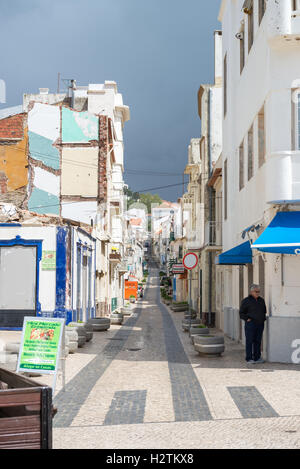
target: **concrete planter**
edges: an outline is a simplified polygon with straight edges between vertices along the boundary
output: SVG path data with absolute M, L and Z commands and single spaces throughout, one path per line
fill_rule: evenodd
M 172 312 L 184 312 L 188 311 L 188 305 L 184 305 L 180 306 L 173 305 L 172 307 L 171 305 L 171 309 L 174 311 Z
M 17 367 L 18 358 L 18 354 L 8 353 L 2 355 L 1 353 L 1 361 L 4 363 L 1 363 L 1 367 L 9 371 L 11 371 L 15 372 Z
M 182 321 L 182 325 L 183 331 L 188 332 L 192 326 L 199 325 L 201 325 L 201 321 L 196 319 L 191 320 L 187 319 L 186 319 Z
M 86 330 L 87 334 L 87 342 L 90 342 L 92 340 L 93 336 L 93 328 L 92 324 L 91 324 L 87 322 L 84 326 Z
M 11 354 L 19 354 L 20 344 L 21 343 L 6 343 L 4 347 L 5 352 Z
M 205 327 L 201 328 L 200 327 L 196 327 L 192 326 L 190 329 L 190 336 L 195 335 L 209 335 L 209 329 Z
M 90 326 L 91 324 L 93 332 L 105 331 L 109 329 L 111 324 L 111 322 L 109 318 L 92 318 L 87 321 Z
M 210 333 L 208 328 L 201 328 L 191 327 L 189 331 L 190 338 L 191 340 L 191 342 L 194 346 L 194 338 L 201 335 L 209 335 L 209 333 Z
M 78 348 L 78 340 L 76 341 L 70 341 L 68 346 L 69 350 L 70 355 L 71 354 L 76 353 L 76 352 Z
M 123 314 L 121 313 L 112 313 L 110 317 L 111 321 L 111 324 L 118 325 L 122 325 L 123 321 Z
M 225 342 L 223 336 L 215 336 L 211 335 L 203 336 L 199 335 L 194 337 L 194 347 L 197 352 L 204 355 L 209 356 L 220 356 L 224 353 L 225 349 Z
M 70 322 L 72 323 L 69 323 L 68 327 L 71 327 L 75 329 L 78 335 L 78 347 L 83 347 L 87 340 L 87 331 L 84 326 L 84 323 L 76 323 Z
M 68 337 L 69 341 L 79 342 L 78 341 L 78 334 L 76 329 L 72 327 L 66 327 L 65 330 L 66 337 Z
M 85 345 L 86 341 L 86 336 L 79 336 L 78 339 L 78 347 L 81 348 Z
M 123 314 L 123 316 L 131 316 L 133 310 L 130 308 L 123 307 L 122 309 L 121 307 L 121 314 Z
M 194 320 L 197 319 L 197 314 L 195 313 L 186 313 L 184 317 L 185 320 L 190 320 L 190 319 Z

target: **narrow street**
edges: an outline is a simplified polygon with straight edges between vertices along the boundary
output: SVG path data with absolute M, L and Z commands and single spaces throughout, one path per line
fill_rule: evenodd
M 240 448 L 269 448 L 288 447 L 299 448 L 300 412 L 299 367 L 292 365 L 282 365 L 266 364 L 250 369 L 245 365 L 243 348 L 235 342 L 228 341 L 225 355 L 221 358 L 204 358 L 195 353 L 188 336 L 181 331 L 182 313 L 173 313 L 160 302 L 159 278 L 157 269 L 152 266 L 144 300 L 139 303 L 133 314 L 122 327 L 114 326 L 106 333 L 96 333 L 92 343 L 67 361 L 67 382 L 66 393 L 59 390 L 54 400 L 59 412 L 54 420 L 54 448 L 61 448 Z

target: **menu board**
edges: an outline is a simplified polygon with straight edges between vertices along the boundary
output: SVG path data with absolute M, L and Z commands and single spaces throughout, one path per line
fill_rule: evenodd
M 57 371 L 61 346 L 62 336 L 64 329 L 65 319 L 26 317 L 24 319 L 21 346 L 20 351 L 17 372 L 24 371 L 30 372 L 35 370 L 42 374 L 55 374 Z

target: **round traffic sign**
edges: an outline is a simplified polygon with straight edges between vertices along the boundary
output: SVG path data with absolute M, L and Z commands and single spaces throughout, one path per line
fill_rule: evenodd
M 184 267 L 188 270 L 192 270 L 197 267 L 198 263 L 198 256 L 194 253 L 189 253 L 184 257 L 183 261 Z

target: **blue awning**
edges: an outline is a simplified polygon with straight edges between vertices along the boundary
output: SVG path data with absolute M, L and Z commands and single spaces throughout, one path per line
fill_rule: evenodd
M 252 252 L 250 243 L 249 241 L 242 244 L 222 254 L 216 258 L 216 265 L 241 265 L 252 264 Z
M 289 254 L 300 255 L 300 212 L 279 212 L 275 217 L 271 223 L 257 240 L 253 243 L 252 248 L 263 252 L 285 254 Z

